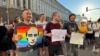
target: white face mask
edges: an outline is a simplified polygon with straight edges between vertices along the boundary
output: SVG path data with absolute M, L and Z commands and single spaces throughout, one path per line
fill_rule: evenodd
M 35 45 L 37 40 L 38 34 L 38 29 L 36 28 L 30 28 L 27 32 L 27 38 L 30 46 L 31 45 Z

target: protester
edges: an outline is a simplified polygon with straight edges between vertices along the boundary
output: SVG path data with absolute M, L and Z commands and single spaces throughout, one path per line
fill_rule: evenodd
M 78 30 L 78 26 L 75 21 L 76 15 L 74 14 L 70 14 L 69 17 L 69 22 L 65 23 L 64 24 L 63 29 L 66 29 L 67 30 L 67 34 L 65 40 L 66 40 L 66 44 L 67 50 L 66 49 L 67 53 L 67 56 L 72 56 L 70 55 L 77 56 L 78 56 L 78 45 L 74 44 L 70 44 L 69 42 L 71 37 L 71 33 L 73 32 L 77 32 Z
M 34 23 L 37 25 L 43 25 L 44 30 L 47 23 L 45 20 L 45 14 L 40 14 L 39 19 L 39 20 Z
M 6 36 L 7 32 L 7 28 L 4 26 L 0 26 L 0 56 L 6 56 L 6 52 L 8 49 L 9 44 L 7 43 L 10 43 L 5 40 L 7 40 Z
M 3 26 L 4 24 L 2 16 L 0 19 L 0 26 Z
M 83 43 L 84 44 L 80 46 L 80 49 L 84 49 L 88 47 L 87 46 L 86 37 L 85 36 L 88 30 L 87 26 L 87 22 L 83 21 L 81 21 L 78 26 L 79 31 L 78 29 L 79 33 L 84 34 L 84 37 L 81 37 L 84 39 Z
M 7 29 L 8 29 L 7 34 L 10 40 L 9 43 L 10 44 L 9 47 L 9 52 L 10 56 L 18 55 L 16 53 L 16 45 L 12 40 L 14 30 L 13 27 L 13 22 L 14 21 L 10 22 Z
M 54 12 L 52 15 L 52 21 L 48 23 L 47 23 L 44 33 L 44 37 L 45 35 L 48 40 L 48 44 L 47 44 L 49 51 L 49 56 L 62 55 L 63 53 L 61 45 L 59 41 L 52 42 L 51 38 L 52 38 L 51 30 L 54 29 L 60 29 L 61 27 L 60 23 L 59 22 L 60 18 L 60 14 L 58 12 Z
M 100 17 L 97 22 L 98 23 L 94 23 L 93 25 L 93 29 L 95 33 L 94 35 L 95 37 L 95 44 L 92 51 L 95 53 L 99 53 L 100 51 Z
M 90 21 L 89 20 L 87 26 L 88 30 L 86 34 L 86 36 L 87 44 L 90 45 L 92 44 L 93 45 L 95 40 L 93 28 L 93 23 Z
M 17 41 L 21 39 L 21 35 L 16 34 L 16 27 L 19 26 L 24 26 L 22 25 L 27 26 L 32 26 L 30 25 L 35 26 L 35 24 L 31 24 L 30 21 L 32 18 L 32 12 L 28 9 L 24 9 L 26 10 L 23 10 L 22 14 L 23 22 L 17 24 L 14 30 L 14 32 L 13 41 L 17 43 Z M 21 48 L 17 48 L 18 56 L 38 56 L 38 48 L 36 48 L 33 46 L 26 46 L 28 47 Z M 34 47 L 34 48 L 33 49 L 33 47 Z
M 44 52 L 46 53 L 46 56 L 50 55 L 48 53 L 48 47 L 46 46 L 45 45 L 46 40 L 44 36 L 43 37 L 43 41 L 42 39 L 43 42 L 39 44 L 38 43 L 40 56 L 43 56 Z M 39 16 L 39 20 L 35 22 L 36 25 L 39 26 L 37 25 L 43 26 L 43 30 L 44 30 L 47 23 L 45 20 L 45 14 L 40 14 Z

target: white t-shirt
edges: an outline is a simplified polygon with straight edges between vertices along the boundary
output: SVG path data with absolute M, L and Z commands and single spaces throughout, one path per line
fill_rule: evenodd
M 93 24 L 93 29 L 100 29 L 100 23 L 96 23 L 98 24 Z M 95 37 L 99 37 L 100 33 L 100 31 L 96 31 L 98 32 L 95 32 Z
M 89 29 L 87 33 L 93 33 L 93 27 L 90 23 L 88 26 L 88 30 Z
M 35 24 L 38 25 L 42 25 L 43 27 L 44 30 L 47 23 L 46 21 L 40 22 L 42 21 L 36 21 Z

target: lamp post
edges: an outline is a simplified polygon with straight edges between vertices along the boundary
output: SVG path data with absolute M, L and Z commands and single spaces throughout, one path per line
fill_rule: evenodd
M 10 0 L 6 0 L 7 8 L 7 12 L 6 10 L 7 16 L 7 22 L 9 25 L 9 6 L 10 2 L 9 4 Z

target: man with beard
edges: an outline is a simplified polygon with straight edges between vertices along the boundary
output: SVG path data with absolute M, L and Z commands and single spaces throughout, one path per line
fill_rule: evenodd
M 17 43 L 17 41 L 21 39 L 21 35 L 16 34 L 17 32 L 16 31 L 16 27 L 19 26 L 24 26 L 22 25 L 27 26 L 32 26 L 30 25 L 35 26 L 35 24 L 31 24 L 30 22 L 32 18 L 32 12 L 28 9 L 24 9 L 26 10 L 23 10 L 22 14 L 23 22 L 17 24 L 14 30 L 15 30 L 14 33 L 13 37 L 13 41 Z M 38 53 L 37 48 L 33 49 L 34 48 L 30 46 L 30 48 L 28 45 L 27 47 L 21 48 L 17 48 L 17 50 L 18 56 L 38 56 Z

